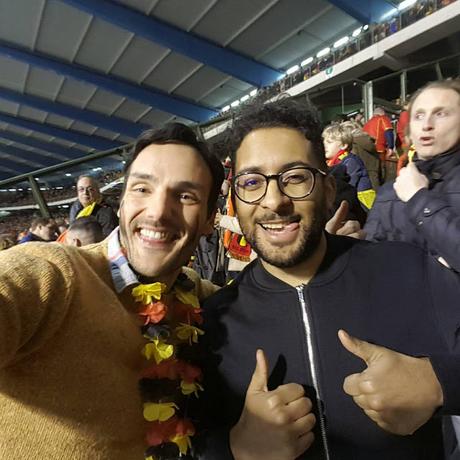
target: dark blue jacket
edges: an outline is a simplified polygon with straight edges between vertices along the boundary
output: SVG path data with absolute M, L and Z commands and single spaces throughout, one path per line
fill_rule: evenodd
M 404 241 L 414 244 L 437 257 L 442 256 L 454 270 L 460 272 L 460 150 L 457 146 L 454 150 L 425 161 L 415 160 L 418 169 L 430 179 L 429 189 L 423 189 L 418 192 L 406 203 L 399 200 L 393 188 L 393 183 L 386 184 L 379 189 L 375 203 L 368 216 L 367 222 L 364 229 L 367 234 L 366 238 L 373 241 Z
M 205 304 L 205 340 L 209 353 L 205 368 L 205 391 L 199 402 L 204 410 L 204 434 L 198 444 L 204 460 L 226 460 L 232 458 L 228 443 L 228 431 L 238 420 L 244 404 L 245 393 L 255 366 L 256 348 L 264 349 L 270 364 L 269 390 L 290 382 L 302 384 L 315 406 L 318 430 L 321 416 L 324 422 L 330 460 L 440 460 L 443 455 L 440 417 L 434 417 L 411 436 L 396 436 L 381 430 L 344 392 L 342 386 L 345 376 L 365 370 L 364 362 L 347 352 L 337 338 L 337 331 L 342 328 L 357 337 L 414 356 L 429 356 L 444 392 L 443 413 L 460 413 L 460 345 L 458 335 L 460 312 L 458 301 L 460 290 L 459 277 L 413 246 L 402 243 L 387 243 L 375 244 L 344 237 L 330 236 L 328 240 L 328 249 L 319 271 L 306 287 L 293 288 L 266 272 L 258 259 L 250 264 L 233 283 L 212 296 Z M 322 437 L 317 431 L 313 445 L 300 459 L 325 459 Z M 316 402 L 313 387 L 312 362 L 317 372 L 321 407 Z M 314 359 L 307 346 L 305 321 L 310 323 Z M 399 291 L 395 293 L 394 284 L 403 278 Z M 302 294 L 305 300 L 304 306 L 300 300 Z

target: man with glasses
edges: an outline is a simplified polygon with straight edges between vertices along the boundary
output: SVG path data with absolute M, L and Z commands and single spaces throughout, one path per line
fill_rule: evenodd
M 335 194 L 334 180 L 326 171 L 320 124 L 313 107 L 287 99 L 272 103 L 248 106 L 235 121 L 229 136 L 229 151 L 233 153 L 234 177 L 232 186 L 235 206 L 243 234 L 259 256 L 235 280 L 205 303 L 205 338 L 210 354 L 206 361 L 203 408 L 203 437 L 199 447 L 203 459 L 269 460 L 319 459 L 388 460 L 440 459 L 443 455 L 440 419 L 433 416 L 435 412 L 452 413 L 459 411 L 460 346 L 456 334 L 460 318 L 458 306 L 459 279 L 414 247 L 398 243 L 376 244 L 328 234 L 324 231 Z M 410 275 L 396 296 L 393 287 L 402 270 Z
M 114 211 L 110 205 L 103 200 L 97 181 L 92 176 L 82 175 L 77 179 L 77 200 L 72 204 L 70 211 L 69 218 L 71 225 L 77 218 L 91 216 L 95 218 L 97 222 L 101 225 L 104 238 L 109 235 L 114 228 L 118 226 L 118 219 Z

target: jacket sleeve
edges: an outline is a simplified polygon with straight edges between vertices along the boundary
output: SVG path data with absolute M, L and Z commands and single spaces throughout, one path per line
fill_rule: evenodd
M 446 201 L 443 195 L 432 190 L 422 189 L 417 192 L 406 204 L 406 209 L 410 220 L 414 226 L 423 236 L 427 243 L 427 246 L 430 252 L 442 257 L 455 271 L 460 272 L 460 211 L 453 208 L 451 204 Z
M 389 205 L 381 199 L 380 189 L 378 193 L 375 201 L 372 207 L 369 212 L 364 228 L 365 236 L 366 240 L 373 241 L 377 242 L 386 240 L 386 237 L 384 229 L 382 225 L 382 218 L 385 211 L 385 207 Z
M 65 319 L 71 296 L 71 289 L 70 282 L 73 272 L 69 261 L 58 244 L 48 243 L 31 243 L 0 252 L 0 264 L 2 268 L 0 278 L 0 368 L 35 351 L 55 333 Z M 41 254 L 37 251 L 33 252 L 42 246 Z M 46 244 L 46 252 L 42 247 Z
M 362 170 L 361 166 L 358 161 L 357 161 L 352 157 L 347 159 L 345 164 L 347 173 L 350 178 L 349 183 L 353 187 L 357 188 L 360 179 L 362 174 Z
M 460 393 L 459 389 L 460 375 L 460 339 L 459 335 L 460 321 L 460 307 L 459 303 L 460 285 L 460 275 L 442 266 L 433 257 L 427 256 L 427 264 L 426 281 L 430 286 L 433 308 L 437 324 L 433 325 L 444 340 L 447 351 L 443 353 L 427 354 L 443 390 L 444 403 L 442 409 L 443 414 L 460 415 Z

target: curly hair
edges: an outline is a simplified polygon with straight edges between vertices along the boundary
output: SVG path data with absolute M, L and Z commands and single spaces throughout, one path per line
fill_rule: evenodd
M 245 137 L 251 132 L 258 129 L 269 128 L 290 128 L 300 132 L 307 139 L 312 143 L 314 157 L 320 168 L 326 168 L 322 135 L 322 126 L 317 109 L 312 104 L 307 101 L 301 101 L 295 100 L 289 97 L 285 97 L 265 104 L 262 100 L 257 100 L 243 108 L 239 115 L 233 122 L 232 127 L 227 130 L 225 142 L 227 152 L 229 153 L 233 165 L 235 165 L 237 151 Z

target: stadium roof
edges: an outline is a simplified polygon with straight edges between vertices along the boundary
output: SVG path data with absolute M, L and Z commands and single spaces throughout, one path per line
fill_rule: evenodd
M 222 108 L 258 88 L 271 84 L 284 75 L 286 70 L 365 23 L 376 21 L 399 1 L 371 0 L 357 2 L 352 0 L 56 0 L 0 0 L 0 164 L 0 180 L 97 151 L 113 149 L 131 142 L 142 130 L 173 120 L 190 124 L 204 122 L 219 114 Z

